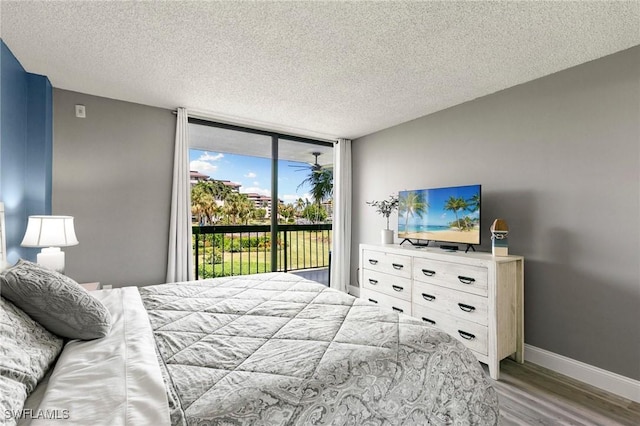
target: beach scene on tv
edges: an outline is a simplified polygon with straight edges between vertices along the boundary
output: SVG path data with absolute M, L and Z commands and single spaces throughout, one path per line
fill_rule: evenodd
M 402 238 L 470 244 L 480 244 L 480 185 L 465 186 L 405 191 L 399 191 L 398 224 L 398 237 Z

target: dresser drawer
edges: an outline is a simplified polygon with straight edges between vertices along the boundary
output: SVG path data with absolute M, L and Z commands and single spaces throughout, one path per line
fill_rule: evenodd
M 375 303 L 379 306 L 398 313 L 403 313 L 407 315 L 411 315 L 411 302 L 406 300 L 400 299 L 378 292 L 370 290 L 365 288 L 361 288 L 360 293 L 362 299 Z
M 417 281 L 413 285 L 413 302 L 419 305 L 446 313 L 461 319 L 474 322 L 485 326 L 488 325 L 488 301 L 486 297 L 455 290 L 449 288 Z
M 487 292 L 488 273 L 487 268 L 439 261 L 427 259 L 414 258 L 413 274 L 414 280 L 443 286 L 476 294 L 486 296 Z
M 412 291 L 412 282 L 410 278 L 400 277 L 393 275 L 365 269 L 363 272 L 363 287 L 374 291 L 378 291 L 388 295 L 409 301 L 411 301 Z
M 446 332 L 462 342 L 465 346 L 474 351 L 484 355 L 488 355 L 488 327 L 468 321 L 463 320 L 439 311 L 425 307 L 421 305 L 413 304 L 413 316 L 421 319 L 425 322 L 430 324 Z
M 362 268 L 365 269 L 392 274 L 397 276 L 409 278 L 411 277 L 411 257 L 407 256 L 370 250 L 363 250 Z

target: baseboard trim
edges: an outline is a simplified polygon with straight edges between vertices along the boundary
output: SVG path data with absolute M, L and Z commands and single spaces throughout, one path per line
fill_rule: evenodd
M 636 380 L 599 368 L 531 345 L 525 344 L 525 360 L 532 363 L 583 382 L 628 399 L 640 403 L 640 381 Z

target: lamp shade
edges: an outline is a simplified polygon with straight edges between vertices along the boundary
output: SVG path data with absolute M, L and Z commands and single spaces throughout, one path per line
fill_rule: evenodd
M 79 243 L 75 235 L 74 222 L 74 218 L 70 216 L 52 216 L 43 215 L 39 216 L 29 216 L 28 220 L 27 229 L 21 245 L 25 247 L 61 247 L 77 245 Z

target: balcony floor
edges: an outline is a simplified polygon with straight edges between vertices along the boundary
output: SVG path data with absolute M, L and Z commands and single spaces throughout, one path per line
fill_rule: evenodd
M 330 285 L 329 284 L 329 268 L 320 268 L 316 269 L 313 269 L 294 271 L 289 272 L 296 275 L 297 275 L 310 280 L 315 281 L 326 286 Z

